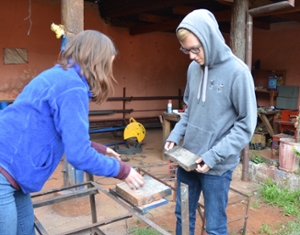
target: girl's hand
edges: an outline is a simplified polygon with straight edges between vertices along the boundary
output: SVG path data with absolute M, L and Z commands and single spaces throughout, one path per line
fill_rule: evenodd
M 116 158 L 118 161 L 121 161 L 120 154 L 119 154 L 112 149 L 111 148 L 107 148 L 106 153 L 105 155 L 108 156 Z
M 129 174 L 125 180 L 125 181 L 130 188 L 134 190 L 135 189 L 139 189 L 139 188 L 144 186 L 145 182 L 144 178 L 134 169 L 132 167 L 131 170 Z

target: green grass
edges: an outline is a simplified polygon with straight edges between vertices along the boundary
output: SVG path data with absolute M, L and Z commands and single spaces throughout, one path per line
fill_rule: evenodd
M 161 233 L 149 226 L 144 223 L 139 219 L 138 218 L 135 222 L 135 226 L 133 226 L 127 234 L 134 235 L 161 235 Z M 171 230 L 167 229 L 165 230 L 170 233 L 171 233 Z
M 281 209 L 282 213 L 286 216 L 292 216 L 296 218 L 296 219 L 285 224 L 279 224 L 271 225 L 264 223 L 259 230 L 259 234 L 272 235 L 295 235 L 299 234 L 300 228 L 300 190 L 291 191 L 288 189 L 282 187 L 278 187 L 274 181 L 268 178 L 267 180 L 258 191 L 258 195 L 261 199 L 269 204 L 277 207 Z
M 264 223 L 259 230 L 259 234 L 263 234 L 272 235 L 273 233 L 271 229 L 270 230 L 270 225 L 266 223 Z
M 260 202 L 259 200 L 255 200 L 257 201 L 253 202 L 250 204 L 251 208 L 256 209 L 260 208 L 261 207 Z
M 300 190 L 290 191 L 290 190 L 286 188 L 282 188 L 278 187 L 274 181 L 268 178 L 266 182 L 262 184 L 262 186 L 259 190 L 259 196 L 266 202 L 271 205 L 276 206 L 282 209 L 283 214 L 287 216 L 300 216 Z
M 143 228 L 138 228 L 134 229 L 132 233 L 129 234 L 136 235 L 161 235 L 161 233 L 151 228 L 145 227 Z

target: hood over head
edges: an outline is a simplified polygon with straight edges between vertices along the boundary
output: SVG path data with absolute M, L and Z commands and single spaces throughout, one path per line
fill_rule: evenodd
M 205 56 L 205 66 L 208 66 L 208 70 L 209 69 L 223 62 L 232 55 L 231 49 L 226 45 L 224 38 L 221 33 L 217 22 L 214 16 L 210 11 L 203 9 L 198 9 L 200 10 L 195 10 L 188 14 L 181 22 L 177 28 L 176 33 L 180 28 L 184 28 L 192 32 L 200 41 L 203 47 Z
M 200 96 L 201 88 L 202 86 L 202 93 L 201 98 L 203 105 L 206 100 L 206 94 L 207 84 L 209 69 L 216 67 L 227 59 L 232 55 L 231 49 L 226 45 L 224 38 L 221 33 L 217 22 L 214 16 L 210 11 L 203 9 L 198 9 L 200 10 L 195 10 L 188 14 L 181 22 L 177 28 L 176 32 L 181 28 L 187 29 L 195 35 L 200 41 L 204 50 L 205 60 L 204 68 L 203 77 L 200 81 L 198 92 L 197 99 L 200 100 Z

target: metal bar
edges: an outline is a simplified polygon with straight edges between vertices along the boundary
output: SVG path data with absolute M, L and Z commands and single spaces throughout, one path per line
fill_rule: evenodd
M 126 87 L 124 87 L 123 90 L 123 98 L 126 98 Z M 122 106 L 123 104 L 123 109 L 127 108 L 126 107 L 126 102 L 125 101 L 127 100 L 123 100 L 122 104 L 123 102 Z M 123 119 L 125 119 L 125 113 L 123 113 Z
M 120 195 L 113 189 L 109 189 L 109 192 L 116 197 L 119 197 L 120 198 L 131 206 L 134 210 L 140 212 L 138 213 L 144 214 L 143 210 L 142 209 L 138 207 L 134 204 L 124 197 Z
M 181 222 L 182 230 L 182 234 L 190 234 L 189 223 L 189 202 L 188 185 L 184 184 L 185 183 L 180 183 L 181 202 L 181 218 L 182 216 Z
M 183 99 L 183 96 L 155 96 L 133 97 L 134 96 L 129 97 L 125 97 L 125 94 L 123 92 L 124 96 L 124 97 L 111 97 L 106 100 L 109 101 L 130 101 L 147 100 L 161 100 L 178 99 Z
M 82 183 L 75 185 L 69 186 L 58 188 L 53 189 L 45 192 L 31 193 L 31 198 L 33 198 L 46 195 L 53 193 L 54 193 L 66 190 L 72 189 L 78 187 L 87 185 L 91 184 L 94 185 L 93 182 L 84 182 L 86 183 Z
M 158 178 L 150 174 L 150 173 L 139 167 L 136 168 L 138 172 L 140 171 L 144 173 L 145 174 L 149 175 L 150 176 L 156 180 L 171 188 L 172 190 L 176 191 L 176 187 L 175 189 L 174 187 L 170 185 Z
M 127 127 L 123 126 L 125 127 L 119 127 L 105 128 L 95 129 L 91 129 L 90 128 L 89 133 L 99 133 L 108 132 L 120 130 L 123 130 Z
M 136 216 L 142 220 L 153 228 L 159 232 L 163 235 L 170 235 L 172 234 L 168 232 L 163 229 L 156 224 L 152 221 L 146 217 L 144 216 L 146 215 L 142 215 L 137 212 L 135 212 L 135 216 Z
M 240 228 L 231 229 L 229 232 L 229 234 L 234 234 L 238 232 L 243 231 L 243 235 L 244 233 L 244 227 L 238 227 Z
M 167 232 L 152 221 L 140 213 L 141 210 L 137 211 L 137 207 L 132 208 L 127 204 L 116 196 L 109 192 L 105 189 L 101 187 L 92 180 L 94 180 L 93 175 L 87 174 L 87 180 L 90 180 L 90 182 L 57 189 L 54 189 L 47 192 L 42 193 L 38 193 L 32 194 L 32 197 L 36 197 L 45 195 L 65 190 L 72 188 L 76 188 L 83 185 L 88 185 L 88 189 L 84 189 L 72 192 L 71 195 L 58 196 L 53 199 L 48 199 L 37 201 L 33 203 L 33 207 L 36 208 L 42 206 L 51 204 L 69 199 L 75 198 L 81 196 L 90 195 L 94 193 L 94 192 L 99 193 L 99 190 L 107 196 L 119 204 L 123 207 L 130 213 L 103 221 L 94 223 L 94 221 L 97 221 L 96 215 L 92 215 L 93 224 L 86 226 L 70 231 L 65 232 L 62 234 L 70 234 L 74 235 L 84 231 L 92 231 L 92 234 L 98 234 L 94 232 L 97 231 L 101 234 L 98 235 L 104 234 L 98 227 L 124 219 L 130 218 L 134 215 L 141 219 L 150 226 L 164 235 L 172 235 Z M 92 214 L 96 212 L 96 205 L 94 199 L 90 197 L 90 202 L 92 209 Z M 48 233 L 42 233 L 43 235 Z
M 246 235 L 247 221 L 248 223 L 249 213 L 250 201 L 251 199 L 248 195 L 247 197 L 248 201 L 247 199 L 246 215 L 247 217 L 245 219 L 244 223 L 244 227 L 243 234 L 241 235 Z M 242 195 L 244 195 L 243 193 Z
M 67 200 L 89 195 L 98 193 L 97 190 L 98 189 L 92 188 L 88 189 L 80 190 L 72 192 L 71 192 L 65 195 L 57 196 L 52 198 L 46 199 L 41 200 L 33 202 L 33 208 L 38 208 L 44 206 L 49 205 Z
M 107 191 L 101 187 L 98 187 L 99 190 L 112 199 L 118 203 L 126 209 L 131 212 L 136 216 L 152 227 L 156 230 L 163 234 L 164 235 L 171 235 L 171 234 L 167 232 L 163 229 L 154 223 L 146 217 L 145 216 L 140 214 L 136 211 L 130 207 L 122 201 L 119 198 L 112 194 Z
M 104 115 L 118 113 L 130 113 L 134 111 L 133 109 L 123 109 L 119 110 L 107 110 L 93 111 L 89 111 L 89 115 Z
M 92 219 L 92 223 L 96 223 L 97 221 L 97 216 L 96 207 L 95 196 L 94 194 L 90 194 L 89 197 L 90 201 L 91 213 Z M 94 182 L 94 176 L 91 174 L 86 173 L 86 177 L 87 181 Z M 89 183 L 88 188 L 91 188 L 96 186 L 91 186 Z
M 228 224 L 233 222 L 238 221 L 249 217 L 246 215 L 244 216 L 240 216 L 227 222 Z
M 37 231 L 40 235 L 48 235 L 48 234 L 42 225 L 39 221 L 37 217 L 34 215 L 34 220 L 35 218 L 34 225 L 34 226 Z
M 234 205 L 243 201 L 247 201 L 247 202 L 245 214 L 246 215 L 240 216 L 227 222 L 227 224 L 244 219 L 244 223 L 243 227 L 238 228 L 233 230 L 230 230 L 230 232 L 243 230 L 243 235 L 246 235 L 246 232 L 247 224 L 249 216 L 250 198 L 249 196 L 243 193 L 238 191 L 235 189 L 230 187 L 230 191 L 231 191 L 243 198 L 236 200 L 233 202 L 228 203 L 228 206 Z M 204 204 L 203 206 L 201 203 L 198 203 L 198 207 L 197 210 L 199 214 L 203 224 L 202 225 L 202 235 L 204 234 L 205 224 L 205 213 L 202 213 L 201 208 L 205 209 L 204 208 Z
M 81 227 L 73 230 L 70 230 L 59 235 L 73 235 L 77 234 L 77 235 L 81 234 L 78 232 L 83 232 L 91 230 L 91 228 L 95 228 L 109 224 L 115 222 L 125 219 L 131 218 L 132 217 L 132 213 L 127 213 L 127 214 L 110 219 L 103 220 L 102 222 L 95 223 L 90 225 Z

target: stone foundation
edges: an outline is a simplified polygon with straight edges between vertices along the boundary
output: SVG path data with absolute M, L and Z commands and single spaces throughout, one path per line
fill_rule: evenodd
M 249 164 L 249 171 L 250 181 L 252 181 L 258 183 L 265 182 L 267 178 L 271 178 L 272 179 L 276 182 L 278 186 L 288 187 L 292 191 L 300 188 L 300 175 L 292 173 L 290 173 L 280 170 L 275 166 L 269 166 L 265 164 L 257 164 L 250 161 Z M 235 177 L 241 179 L 242 177 L 242 163 L 240 163 L 235 171 L 234 170 L 233 177 Z

